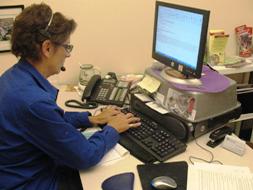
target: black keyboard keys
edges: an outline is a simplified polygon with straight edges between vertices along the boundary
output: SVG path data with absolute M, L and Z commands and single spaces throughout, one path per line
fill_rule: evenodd
M 127 131 L 126 131 L 124 135 L 127 135 L 132 142 L 129 144 L 133 144 L 130 146 L 137 146 L 137 145 L 141 147 L 146 151 L 148 152 L 159 161 L 164 161 L 171 157 L 176 155 L 186 150 L 186 145 L 180 141 L 172 134 L 167 130 L 158 125 L 157 123 L 146 117 L 138 113 L 130 111 L 136 116 L 141 118 L 141 122 L 142 124 L 140 127 L 136 128 L 131 128 Z M 124 113 L 131 112 L 128 110 L 123 110 Z

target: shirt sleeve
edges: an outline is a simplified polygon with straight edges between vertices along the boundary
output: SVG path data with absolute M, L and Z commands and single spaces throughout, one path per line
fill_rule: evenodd
M 77 131 L 73 124 L 71 124 L 75 122 L 67 122 L 64 118 L 64 113 L 53 101 L 45 100 L 44 101 L 40 100 L 30 105 L 28 109 L 24 112 L 23 118 L 25 118 L 25 124 L 24 124 L 26 133 L 25 138 L 31 143 L 52 158 L 59 164 L 63 164 L 73 168 L 79 169 L 84 169 L 92 166 L 96 164 L 101 160 L 105 153 L 109 151 L 116 144 L 119 139 L 119 135 L 117 131 L 113 128 L 109 126 L 105 126 L 102 131 L 97 132 L 91 137 L 87 140 L 79 131 Z
M 64 116 L 65 121 L 71 124 L 76 128 L 88 128 L 92 126 L 92 125 L 89 120 L 88 117 L 89 116 L 91 116 L 90 112 L 66 112 L 65 111 Z

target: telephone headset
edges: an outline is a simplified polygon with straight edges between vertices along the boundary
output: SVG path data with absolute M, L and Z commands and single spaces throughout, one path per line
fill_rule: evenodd
M 54 13 L 52 12 L 51 16 L 47 25 L 44 29 L 40 29 L 38 30 L 39 34 L 49 39 L 51 38 L 51 35 L 49 31 L 48 33 L 48 30 L 50 26 L 54 16 Z M 67 69 L 63 66 L 59 69 L 61 69 L 61 71 L 65 71 Z
M 65 106 L 76 108 L 91 109 L 98 107 L 98 104 L 111 105 L 118 105 L 116 106 L 122 107 L 124 104 L 127 97 L 130 86 L 130 82 L 122 81 L 121 80 L 117 80 L 116 74 L 112 72 L 110 72 L 102 79 L 100 75 L 94 75 L 92 76 L 84 90 L 81 100 L 82 102 L 75 100 L 69 100 L 65 102 Z

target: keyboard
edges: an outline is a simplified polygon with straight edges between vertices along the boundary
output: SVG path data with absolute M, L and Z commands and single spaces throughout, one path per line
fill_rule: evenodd
M 145 163 L 150 163 L 158 161 L 162 162 L 168 159 L 185 151 L 187 146 L 179 140 L 171 133 L 160 125 L 153 121 L 149 118 L 140 113 L 131 110 L 128 108 L 121 111 L 127 113 L 129 112 L 140 118 L 141 118 L 141 126 L 137 128 L 131 128 L 125 132 L 121 134 L 120 142 L 119 143 L 123 146 L 130 151 L 131 154 L 137 158 Z

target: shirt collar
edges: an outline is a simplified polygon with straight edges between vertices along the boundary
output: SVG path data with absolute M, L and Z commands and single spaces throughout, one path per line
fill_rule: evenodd
M 37 71 L 27 60 L 21 58 L 18 63 L 17 66 L 23 70 L 24 70 L 31 74 L 34 79 L 40 87 L 50 94 L 53 98 L 54 99 L 56 100 L 58 93 L 58 89 L 51 85 L 48 80 Z

